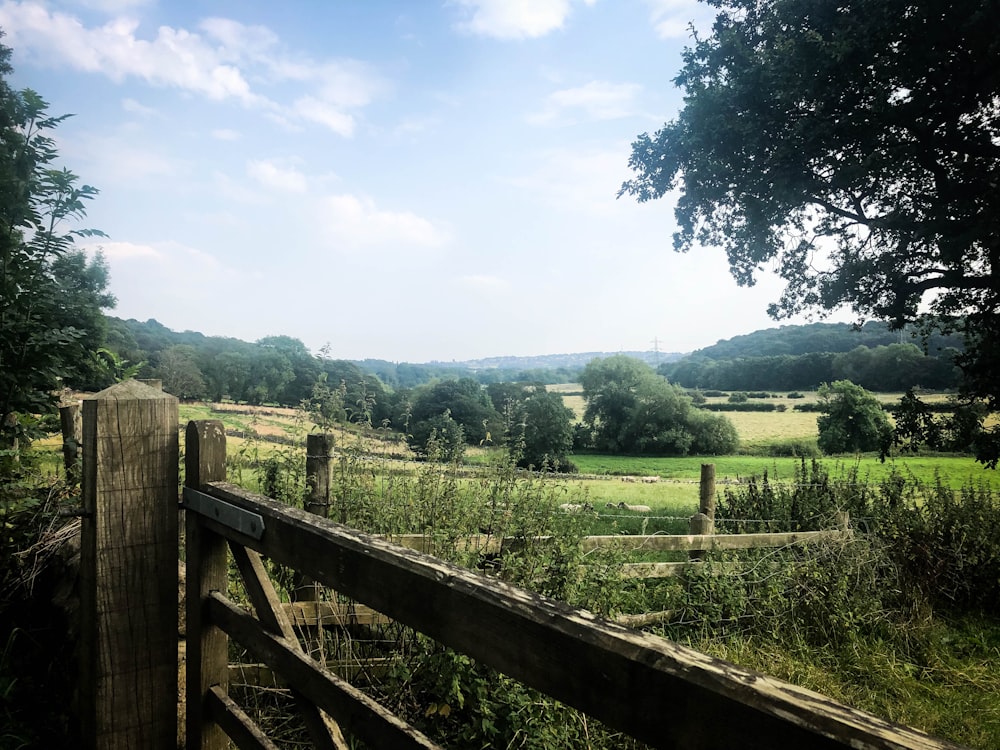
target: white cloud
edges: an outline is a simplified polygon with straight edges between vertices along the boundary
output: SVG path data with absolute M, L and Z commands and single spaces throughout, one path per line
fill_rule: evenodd
M 102 26 L 88 29 L 76 18 L 60 12 L 51 12 L 37 4 L 6 2 L 0 9 L 0 25 L 9 35 L 13 48 L 20 50 L 28 50 L 50 65 L 67 65 L 86 72 L 102 73 L 119 82 L 128 76 L 140 78 L 153 85 L 179 88 L 215 99 L 235 98 L 247 103 L 255 101 L 249 85 L 238 69 L 223 62 L 218 51 L 205 42 L 204 38 L 184 30 L 161 25 L 154 40 L 140 39 L 137 35 L 138 21 L 119 17 Z
M 206 35 L 222 45 L 219 52 L 227 58 L 235 61 L 247 58 L 252 59 L 260 58 L 263 52 L 276 46 L 279 40 L 276 34 L 266 27 L 257 25 L 249 26 L 233 20 L 218 17 L 202 20 L 198 26 Z
M 129 98 L 122 99 L 122 107 L 124 111 L 144 117 L 148 117 L 157 114 L 157 110 L 144 105 L 133 99 Z
M 347 108 L 359 108 L 368 105 L 377 94 L 386 86 L 365 64 L 352 60 L 337 60 L 317 67 L 311 80 L 315 80 L 319 88 L 319 94 L 322 99 L 336 106 Z
M 61 11 L 51 11 L 40 3 L 5 1 L 0 6 L 0 24 L 17 56 L 27 56 L 45 67 L 64 67 L 104 75 L 118 83 L 133 77 L 153 86 L 178 89 L 216 101 L 236 100 L 291 126 L 305 122 L 319 124 L 345 137 L 353 135 L 355 124 L 354 111 L 364 107 L 386 88 L 385 82 L 366 65 L 356 60 L 313 60 L 293 58 L 280 50 L 280 39 L 267 27 L 246 25 L 229 19 L 213 18 L 201 22 L 197 31 L 160 25 L 153 38 L 142 38 L 139 21 L 121 15 L 100 26 L 87 27 L 77 18 Z M 283 86 L 293 103 L 275 102 L 252 88 L 250 81 L 264 85 L 297 82 L 300 86 Z
M 101 251 L 109 262 L 141 258 L 152 259 L 162 259 L 161 255 L 153 246 L 126 242 L 111 241 L 93 244 L 88 244 L 82 248 L 91 256 Z
M 583 86 L 555 91 L 548 96 L 542 111 L 527 117 L 528 121 L 535 124 L 549 124 L 557 122 L 567 116 L 572 117 L 570 113 L 577 112 L 581 113 L 591 120 L 608 120 L 629 116 L 635 112 L 635 100 L 642 87 L 632 83 L 613 83 L 602 81 L 591 81 Z
M 304 120 L 323 125 L 336 133 L 345 137 L 349 137 L 353 135 L 355 124 L 354 118 L 330 103 L 309 96 L 298 99 L 294 104 L 293 111 Z
M 449 239 L 448 232 L 430 221 L 411 212 L 393 212 L 378 208 L 371 199 L 347 194 L 328 196 L 322 200 L 323 222 L 335 248 L 354 249 L 367 246 L 403 245 L 433 248 L 443 246 Z
M 292 168 L 279 165 L 272 161 L 250 161 L 247 166 L 247 174 L 261 184 L 267 187 L 288 192 L 303 193 L 307 191 L 307 180 L 304 174 Z
M 537 38 L 562 28 L 571 12 L 572 0 L 455 0 L 455 4 L 464 10 L 466 18 L 455 25 L 457 29 L 464 32 L 501 39 Z M 592 5 L 595 0 L 585 0 L 585 4 Z
M 102 252 L 113 268 L 124 263 L 143 265 L 155 264 L 162 269 L 167 268 L 180 279 L 187 274 L 209 273 L 214 276 L 227 271 L 226 267 L 214 256 L 202 250 L 172 241 L 147 244 L 124 241 L 109 241 L 97 243 L 88 243 L 83 249 L 90 255 Z
M 691 33 L 691 24 L 700 32 L 709 33 L 715 17 L 715 10 L 699 0 L 647 0 L 650 10 L 650 18 L 657 35 L 664 39 L 679 39 L 688 38 Z
M 241 139 L 241 133 L 235 130 L 223 128 L 218 129 L 211 130 L 211 136 L 217 140 L 228 141 L 235 141 Z

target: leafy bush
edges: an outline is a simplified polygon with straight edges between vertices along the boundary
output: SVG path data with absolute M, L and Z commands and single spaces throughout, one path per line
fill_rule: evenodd
M 895 472 L 879 483 L 864 482 L 854 470 L 834 480 L 819 461 L 801 462 L 791 483 L 772 483 L 766 474 L 736 488 L 726 488 L 718 500 L 717 522 L 728 531 L 800 531 L 831 527 L 836 512 L 845 511 L 868 541 L 882 545 L 898 576 L 893 583 L 915 610 L 925 603 L 955 616 L 981 612 L 1000 614 L 1000 502 L 988 485 L 970 485 L 955 491 L 938 480 L 929 486 Z
M 746 401 L 738 401 L 740 402 L 718 403 L 707 403 L 698 407 L 706 411 L 719 412 L 773 412 L 778 410 L 782 410 L 783 404 L 778 405 L 771 403 L 753 403 Z
M 817 420 L 819 432 L 818 445 L 825 454 L 872 451 L 887 452 L 892 439 L 892 427 L 885 412 L 876 397 L 860 386 L 842 379 L 831 384 L 823 384 L 818 392 L 822 414 Z
M 821 454 L 815 439 L 803 438 L 788 438 L 741 446 L 740 453 L 744 455 L 776 457 L 813 458 L 818 458 Z

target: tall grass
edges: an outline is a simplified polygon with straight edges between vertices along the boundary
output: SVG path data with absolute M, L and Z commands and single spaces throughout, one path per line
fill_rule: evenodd
M 840 466 L 800 460 L 787 464 L 778 482 L 770 472 L 719 489 L 718 525 L 728 532 L 829 528 L 837 511 L 848 510 L 856 526 L 852 537 L 813 547 L 710 555 L 703 566 L 678 580 L 624 580 L 621 574 L 622 551 L 581 556 L 579 539 L 587 533 L 683 532 L 684 520 L 605 511 L 559 513 L 559 503 L 591 501 L 588 485 L 520 472 L 498 454 L 471 480 L 458 465 L 427 462 L 414 473 L 391 472 L 387 462 L 357 449 L 340 452 L 334 474 L 333 517 L 372 533 L 423 533 L 436 555 L 610 617 L 645 612 L 668 612 L 653 632 L 821 692 L 847 703 L 975 747 L 1000 747 L 1000 721 L 987 698 L 1000 692 L 1000 628 L 992 602 L 1000 602 L 1000 511 L 991 486 L 970 484 L 957 492 L 940 480 L 927 483 L 896 468 L 877 480 L 863 473 L 861 465 Z M 387 625 L 368 633 L 331 636 L 331 652 L 390 659 L 381 679 L 363 687 L 438 741 L 456 746 L 630 748 L 630 741 L 566 707 L 398 625 Z M 501 560 L 480 548 L 455 544 L 474 533 L 478 539 L 513 538 L 523 541 Z M 273 487 L 300 503 L 303 478 Z M 283 463 L 280 472 L 303 472 L 305 457 Z M 736 561 L 744 571 L 736 576 L 716 574 Z

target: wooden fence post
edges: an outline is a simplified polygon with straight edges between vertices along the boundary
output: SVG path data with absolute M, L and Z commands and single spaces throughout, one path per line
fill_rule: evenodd
M 177 665 L 178 399 L 133 381 L 116 384 L 83 402 L 83 515 L 81 532 L 81 721 L 85 745 L 91 749 L 144 748 L 174 750 L 177 737 Z
M 702 464 L 699 491 L 699 512 L 690 518 L 690 535 L 708 535 L 714 533 L 714 523 L 716 496 L 715 477 L 715 464 Z M 688 557 L 692 560 L 700 560 L 704 558 L 705 550 L 691 550 Z
M 63 444 L 62 448 L 65 474 L 67 485 L 74 486 L 80 482 L 80 467 L 78 463 L 80 456 L 82 441 L 81 412 L 79 404 L 66 404 L 59 407 L 61 429 Z
M 308 487 L 308 493 L 304 505 L 305 511 L 325 518 L 329 517 L 330 497 L 330 474 L 334 441 L 334 436 L 329 433 L 312 433 L 307 436 L 306 474 Z M 318 602 L 321 598 L 322 587 L 306 576 L 297 575 L 293 594 L 294 600 L 302 602 Z M 323 661 L 325 657 L 321 626 L 304 626 L 306 651 L 313 657 Z
M 700 490 L 699 494 L 700 502 L 699 512 L 705 514 L 714 522 L 716 502 L 716 491 L 715 468 L 715 464 L 701 464 L 700 486 Z
M 204 528 L 194 512 L 185 512 L 185 551 L 187 576 L 186 607 L 187 658 L 186 667 L 186 718 L 185 737 L 188 750 L 226 750 L 229 739 L 209 715 L 206 706 L 206 695 L 213 686 L 219 686 L 224 693 L 228 688 L 228 637 L 221 629 L 205 622 L 204 601 L 212 591 L 226 592 L 228 580 L 227 544 L 224 538 Z M 199 420 L 188 422 L 185 435 L 185 486 L 200 490 L 205 483 L 225 480 L 226 439 L 224 425 L 220 420 Z

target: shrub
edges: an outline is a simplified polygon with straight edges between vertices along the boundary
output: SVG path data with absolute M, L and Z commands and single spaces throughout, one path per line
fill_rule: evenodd
M 819 404 L 823 413 L 817 420 L 819 432 L 818 444 L 821 450 L 826 454 L 872 451 L 887 451 L 892 439 L 892 427 L 885 412 L 877 399 L 865 389 L 847 380 L 841 380 L 828 385 L 824 383 L 819 390 Z
M 707 403 L 699 407 L 705 411 L 720 412 L 772 412 L 780 409 L 783 405 L 776 405 L 772 403 L 757 403 L 744 402 L 716 403 Z

